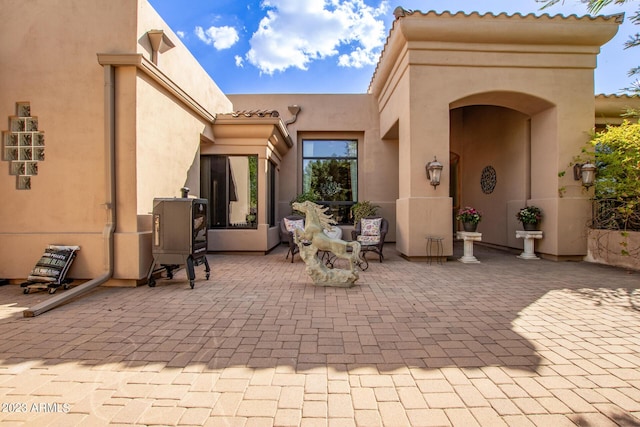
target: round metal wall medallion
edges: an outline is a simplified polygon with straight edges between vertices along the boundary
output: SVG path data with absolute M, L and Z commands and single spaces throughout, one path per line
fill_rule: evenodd
M 494 190 L 496 185 L 497 179 L 496 173 L 495 169 L 491 166 L 487 166 L 483 169 L 480 182 L 483 193 L 487 194 L 491 194 Z

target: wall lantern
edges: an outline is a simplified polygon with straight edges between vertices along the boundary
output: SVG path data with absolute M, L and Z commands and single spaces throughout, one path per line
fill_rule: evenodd
M 426 171 L 427 177 L 430 181 L 430 183 L 435 189 L 440 183 L 440 179 L 443 166 L 440 162 L 439 163 L 434 155 L 434 161 L 426 163 Z
M 584 187 L 588 188 L 594 185 L 595 179 L 595 175 L 597 167 L 593 164 L 588 162 L 582 164 L 578 163 L 574 165 L 573 169 L 574 175 L 574 180 L 579 181 L 581 180 Z

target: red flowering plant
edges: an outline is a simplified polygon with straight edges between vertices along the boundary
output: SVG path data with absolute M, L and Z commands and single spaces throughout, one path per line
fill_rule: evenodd
M 461 221 L 464 223 L 469 223 L 476 224 L 481 221 L 482 215 L 478 210 L 472 207 L 468 207 L 461 208 L 457 214 L 456 219 Z

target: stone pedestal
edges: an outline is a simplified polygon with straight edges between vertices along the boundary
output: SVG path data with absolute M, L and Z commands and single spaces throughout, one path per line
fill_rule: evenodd
M 460 262 L 467 263 L 481 263 L 477 259 L 473 254 L 473 241 L 481 241 L 482 233 L 476 232 L 472 232 L 458 231 L 456 235 L 458 239 L 463 240 L 464 244 L 464 248 L 463 257 L 459 259 Z
M 535 254 L 534 248 L 535 240 L 543 237 L 543 231 L 536 231 L 516 230 L 516 238 L 524 238 L 524 251 L 517 257 L 519 258 L 527 260 L 539 259 Z

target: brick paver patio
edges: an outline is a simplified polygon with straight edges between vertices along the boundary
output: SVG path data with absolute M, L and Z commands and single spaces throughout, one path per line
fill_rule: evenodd
M 156 288 L 102 288 L 72 303 L 34 318 L 22 318 L 22 310 L 50 297 L 46 292 L 23 295 L 19 286 L 0 286 L 0 421 L 1 425 L 66 426 L 136 425 L 274 426 L 640 426 L 640 273 L 584 263 L 519 260 L 511 253 L 477 247 L 478 266 L 451 261 L 443 265 L 409 262 L 396 255 L 391 244 L 384 263 L 372 262 L 355 288 L 314 288 L 299 258 L 292 264 L 285 260 L 282 246 L 267 256 L 209 255 L 212 276 L 208 282 L 198 266 L 195 289 L 190 290 L 182 269 L 173 280 L 159 280 Z

